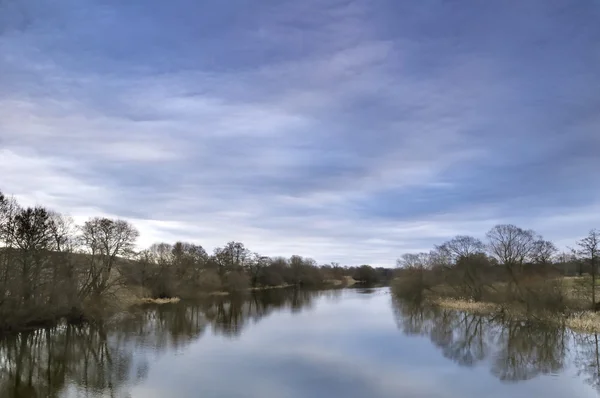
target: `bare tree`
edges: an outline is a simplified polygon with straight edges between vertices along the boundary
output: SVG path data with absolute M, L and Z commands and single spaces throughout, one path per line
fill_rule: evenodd
M 250 251 L 243 245 L 243 243 L 231 241 L 223 248 L 215 248 L 213 258 L 217 265 L 219 274 L 222 278 L 226 272 L 234 270 L 240 270 L 246 266 L 246 262 L 250 255 Z
M 397 261 L 397 265 L 400 269 L 395 272 L 400 276 L 394 287 L 395 293 L 411 300 L 420 301 L 424 298 L 424 294 L 426 290 L 430 290 L 435 283 L 431 278 L 430 271 L 433 265 L 431 254 L 422 252 L 417 254 L 409 253 L 404 254 Z
M 540 237 L 533 243 L 532 258 L 534 263 L 546 266 L 552 263 L 552 259 L 558 251 L 557 247 L 551 242 Z
M 0 251 L 0 313 L 4 313 L 6 308 L 12 304 L 8 302 L 17 300 L 13 290 L 15 287 L 12 281 L 14 272 L 12 265 L 16 258 L 14 236 L 13 232 L 16 228 L 15 223 L 17 213 L 21 211 L 20 207 L 14 199 L 6 196 L 0 192 L 0 246 L 2 247 Z
M 589 264 L 592 278 L 592 303 L 594 310 L 597 310 L 596 305 L 596 280 L 598 261 L 600 254 L 600 231 L 593 229 L 588 234 L 588 236 L 578 241 L 577 244 L 579 246 L 578 255 Z
M 116 281 L 114 270 L 119 257 L 129 257 L 134 254 L 134 245 L 140 233 L 130 224 L 123 220 L 116 220 L 105 218 L 92 218 L 81 227 L 81 241 L 84 248 L 89 257 L 89 265 L 81 293 L 84 297 L 90 293 L 100 297 Z
M 72 218 L 56 212 L 51 211 L 50 216 L 51 222 L 49 226 L 54 252 L 52 258 L 54 264 L 52 268 L 52 292 L 50 296 L 50 300 L 55 303 L 62 301 L 71 306 L 71 312 L 74 313 L 79 305 L 77 302 L 77 290 L 79 278 L 79 271 L 76 266 L 74 253 L 77 245 L 76 235 L 77 229 Z
M 49 267 L 50 258 L 49 253 L 57 248 L 52 233 L 52 220 L 49 211 L 41 207 L 23 209 L 16 214 L 14 228 L 9 232 L 12 236 L 15 246 L 19 250 L 18 260 L 20 277 L 19 284 L 24 303 L 34 300 L 34 296 L 41 284 L 46 283 L 46 273 Z
M 401 258 L 396 261 L 397 266 L 402 268 L 413 269 L 429 269 L 432 263 L 430 254 L 422 252 L 420 253 L 407 253 L 402 255 Z
M 250 279 L 250 284 L 255 287 L 258 283 L 260 275 L 264 270 L 270 264 L 271 260 L 269 257 L 260 255 L 259 253 L 253 253 L 248 263 L 247 267 Z
M 447 254 L 455 262 L 462 257 L 468 257 L 474 254 L 483 253 L 485 249 L 485 246 L 482 241 L 471 236 L 459 235 L 437 247 L 438 250 Z
M 172 251 L 175 277 L 180 281 L 188 283 L 192 280 L 198 278 L 200 271 L 206 267 L 209 256 L 202 246 L 191 243 L 183 242 L 176 242 L 173 247 Z
M 529 230 L 525 230 L 510 224 L 495 225 L 486 235 L 489 241 L 488 247 L 490 254 L 498 259 L 506 268 L 513 277 L 521 270 L 523 264 L 532 254 L 534 250 L 535 235 L 533 231 Z

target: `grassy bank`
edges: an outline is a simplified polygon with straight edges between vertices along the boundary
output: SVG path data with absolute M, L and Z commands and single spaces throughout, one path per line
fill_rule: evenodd
M 140 305 L 141 304 L 171 304 L 180 302 L 180 298 L 176 297 L 172 298 L 160 298 L 156 299 L 150 298 L 143 298 L 139 300 Z
M 235 293 L 245 293 L 255 291 L 261 291 L 279 289 L 293 288 L 298 286 L 291 284 L 281 284 L 283 285 L 250 287 L 236 292 L 223 291 L 201 292 L 196 293 L 195 298 L 199 298 L 209 296 L 226 296 Z M 135 297 L 127 299 L 120 298 L 126 306 L 138 304 L 164 304 L 177 303 L 181 301 L 181 297 L 163 298 L 155 298 L 147 297 L 142 295 L 142 297 Z M 323 288 L 334 287 L 339 288 L 352 286 L 358 282 L 351 277 L 347 277 L 342 280 L 328 280 L 323 282 Z M 135 291 L 131 291 L 131 295 L 136 295 Z
M 487 302 L 477 302 L 466 300 L 446 298 L 431 298 L 429 303 L 445 308 L 484 315 L 489 315 L 501 313 L 517 319 L 528 318 L 534 318 L 539 321 L 563 325 L 577 332 L 590 333 L 600 332 L 600 314 L 593 311 L 582 311 L 570 313 L 562 313 L 540 312 L 530 313 L 523 308 L 517 305 L 510 305 L 506 306 Z
M 446 284 L 442 284 L 426 288 L 418 298 L 424 303 L 444 308 L 484 315 L 502 314 L 517 319 L 533 319 L 543 322 L 564 325 L 575 331 L 587 333 L 600 332 L 600 314 L 590 309 L 592 300 L 590 289 L 591 279 L 588 275 L 583 277 L 562 277 L 544 282 L 552 284 L 553 288 L 550 292 L 541 290 L 536 291 L 534 298 L 526 296 L 526 292 L 518 296 L 508 294 L 509 288 L 508 284 L 504 282 L 498 282 L 487 287 L 484 295 L 488 300 L 477 300 L 458 296 L 455 288 Z M 405 282 L 397 279 L 392 282 L 392 290 L 396 296 L 407 298 L 401 288 L 406 287 Z M 538 303 L 532 303 L 527 300 L 539 299 Z M 555 304 L 543 306 L 546 301 Z M 548 300 L 547 295 L 551 295 L 552 300 Z

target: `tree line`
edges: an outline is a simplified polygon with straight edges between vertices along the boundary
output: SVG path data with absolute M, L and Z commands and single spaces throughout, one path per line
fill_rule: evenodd
M 144 250 L 135 249 L 139 233 L 132 224 L 124 220 L 94 217 L 77 226 L 70 217 L 40 206 L 22 208 L 15 199 L 0 193 L 0 330 L 51 322 L 66 316 L 76 320 L 101 310 L 108 300 L 115 299 L 119 290 L 126 288 L 152 298 L 177 297 L 187 298 L 202 293 L 218 291 L 242 291 L 247 289 L 290 285 L 303 287 L 339 286 L 352 279 L 369 284 L 384 283 L 392 279 L 392 270 L 364 265 L 357 267 L 341 266 L 337 263 L 319 265 L 313 259 L 295 255 L 289 258 L 265 256 L 250 250 L 240 242 L 230 242 L 209 254 L 201 245 L 185 242 L 157 243 Z
M 588 308 L 597 308 L 596 288 L 600 251 L 600 231 L 593 229 L 572 248 L 561 252 L 553 242 L 546 240 L 534 231 L 509 224 L 495 225 L 487 234 L 485 242 L 472 236 L 459 235 L 435 247 L 429 252 L 404 254 L 397 262 L 399 269 L 394 291 L 399 295 L 421 300 L 426 293 L 452 296 L 477 301 L 512 301 L 520 303 L 530 309 L 535 307 L 563 309 L 567 307 Z M 568 281 L 563 276 L 579 276 Z

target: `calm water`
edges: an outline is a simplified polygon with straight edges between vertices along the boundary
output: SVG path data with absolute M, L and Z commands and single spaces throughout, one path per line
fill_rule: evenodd
M 599 338 L 594 335 L 580 335 L 561 328 L 544 328 L 539 325 L 493 319 L 456 312 L 413 307 L 393 301 L 387 289 L 360 290 L 350 289 L 309 293 L 279 290 L 261 293 L 245 300 L 217 299 L 193 305 L 182 304 L 147 307 L 101 327 L 61 327 L 24 334 L 0 341 L 0 397 L 257 397 L 311 397 L 395 397 L 515 397 L 600 397 Z

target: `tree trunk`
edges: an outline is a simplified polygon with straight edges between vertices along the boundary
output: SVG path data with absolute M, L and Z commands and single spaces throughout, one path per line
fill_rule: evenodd
M 596 309 L 596 291 L 595 293 L 596 287 L 596 281 L 595 283 L 596 278 L 595 273 L 592 273 L 592 307 L 595 311 Z

